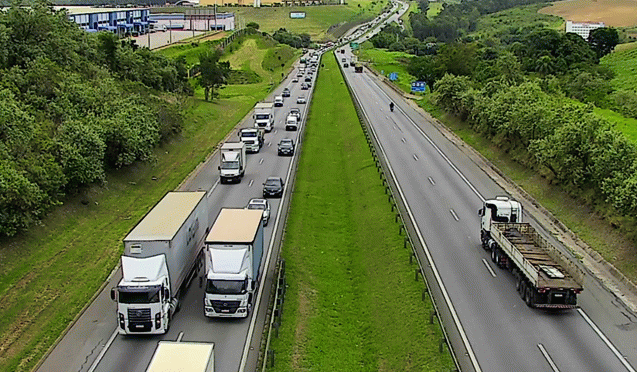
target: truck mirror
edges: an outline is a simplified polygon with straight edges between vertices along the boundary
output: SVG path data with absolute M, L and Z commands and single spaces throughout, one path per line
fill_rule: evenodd
M 219 165 L 218 168 L 219 171 L 221 169 Z
M 484 208 L 480 208 L 478 211 L 478 215 L 481 216 L 485 215 L 484 214 Z
M 242 166 L 240 166 L 240 170 L 242 171 L 244 167 Z
M 116 293 L 115 288 L 111 288 L 111 290 L 110 294 L 111 300 L 116 301 Z
M 169 290 L 168 288 L 164 288 L 163 290 L 163 294 L 165 299 L 169 300 L 170 296 Z

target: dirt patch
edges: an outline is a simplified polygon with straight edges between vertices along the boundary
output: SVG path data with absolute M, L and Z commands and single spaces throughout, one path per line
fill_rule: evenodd
M 540 9 L 539 13 L 558 16 L 570 21 L 579 22 L 604 22 L 606 26 L 621 27 L 628 27 L 637 25 L 637 0 L 574 0 L 568 1 L 557 2 L 545 8 Z
M 299 283 L 299 321 L 296 326 L 296 331 L 294 337 L 294 341 L 291 360 L 292 362 L 292 370 L 296 371 L 301 370 L 302 357 L 306 354 L 304 349 L 305 347 L 305 328 L 313 312 L 314 306 L 314 295 L 311 289 L 307 287 L 307 285 L 303 283 Z

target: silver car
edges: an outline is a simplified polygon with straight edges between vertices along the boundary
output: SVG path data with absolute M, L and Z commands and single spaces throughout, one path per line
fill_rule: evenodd
M 263 210 L 263 226 L 267 226 L 269 220 L 270 214 L 270 206 L 269 202 L 265 199 L 257 198 L 252 198 L 249 202 L 245 209 L 256 210 Z

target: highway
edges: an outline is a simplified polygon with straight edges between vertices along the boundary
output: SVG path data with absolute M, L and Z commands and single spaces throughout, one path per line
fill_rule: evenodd
M 40 367 L 39 372 L 77 371 L 116 372 L 141 372 L 146 370 L 159 340 L 174 340 L 210 342 L 215 343 L 216 372 L 237 372 L 242 365 L 247 370 L 255 370 L 260 349 L 260 343 L 268 302 L 270 283 L 273 279 L 275 262 L 278 256 L 278 246 L 275 242 L 275 229 L 279 240 L 285 219 L 280 199 L 270 199 L 272 214 L 265 231 L 264 241 L 266 248 L 262 270 L 265 279 L 261 283 L 257 297 L 256 310 L 246 319 L 210 319 L 205 317 L 203 311 L 204 292 L 195 279 L 183 296 L 181 309 L 172 320 L 169 332 L 161 336 L 120 336 L 116 334 L 116 304 L 110 300 L 109 290 L 121 280 L 121 269 L 116 271 L 93 302 L 81 316 Z M 285 199 L 290 197 L 289 181 L 293 174 L 293 161 L 298 157 L 301 139 L 309 104 L 296 104 L 296 97 L 303 94 L 310 102 L 312 90 L 301 90 L 302 79 L 297 83 L 290 82 L 298 70 L 298 65 L 268 99 L 270 101 L 286 87 L 290 88 L 291 96 L 285 100 L 284 106 L 275 108 L 275 125 L 273 131 L 265 134 L 265 144 L 259 153 L 248 154 L 248 162 L 245 176 L 239 184 L 220 184 L 217 167 L 219 163 L 218 152 L 202 163 L 178 189 L 182 191 L 206 190 L 209 207 L 209 221 L 212 225 L 221 208 L 244 208 L 251 197 L 262 197 L 262 184 L 268 176 L 281 176 L 286 182 Z M 285 131 L 284 120 L 291 107 L 299 107 L 303 113 L 300 131 Z M 293 157 L 277 156 L 277 144 L 281 138 L 293 138 L 297 146 Z M 238 128 L 254 126 L 250 115 L 227 137 L 227 141 L 238 141 L 237 132 Z M 312 85 L 316 77 L 314 73 Z
M 448 317 L 443 317 L 456 351 L 456 356 L 463 371 L 633 371 L 637 363 L 637 318 L 598 283 L 596 279 L 587 274 L 583 293 L 579 298 L 581 309 L 562 312 L 549 312 L 528 308 L 516 292 L 513 276 L 494 265 L 480 244 L 478 211 L 483 200 L 507 193 L 458 146 L 450 141 L 434 123 L 371 73 L 355 73 L 352 68 L 343 68 L 345 77 L 360 102 L 387 159 L 411 217 L 418 230 L 413 238 L 422 242 L 424 249 L 417 253 L 421 261 L 435 270 L 443 284 L 443 290 L 451 303 Z M 352 52 L 346 47 L 346 54 L 337 53 L 338 62 L 344 56 L 349 60 Z M 539 228 L 527 210 L 525 218 Z M 392 100 L 396 105 L 394 112 L 390 112 L 389 105 Z M 445 295 L 441 294 L 438 303 L 444 302 Z

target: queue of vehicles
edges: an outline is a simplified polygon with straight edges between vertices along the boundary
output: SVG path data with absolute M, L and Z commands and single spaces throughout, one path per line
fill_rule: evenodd
M 252 309 L 255 291 L 258 286 L 264 247 L 264 227 L 269 223 L 271 209 L 268 197 L 282 197 L 285 184 L 281 177 L 267 177 L 263 185 L 263 198 L 254 198 L 242 209 L 222 209 L 210 229 L 208 221 L 209 207 L 205 191 L 167 193 L 131 231 L 124 239 L 124 252 L 121 259 L 123 277 L 117 286 L 111 289 L 111 299 L 117 303 L 116 318 L 118 333 L 125 335 L 142 334 L 164 334 L 169 331 L 171 319 L 180 307 L 180 295 L 204 267 L 205 284 L 204 315 L 208 317 L 247 317 Z M 224 142 L 220 148 L 220 182 L 240 181 L 246 172 L 248 152 L 259 153 L 265 142 L 265 132 L 274 129 L 274 110 L 291 91 L 286 87 L 286 92 L 271 102 L 257 103 L 253 116 L 255 127 L 239 129 L 239 142 Z M 214 344 L 160 341 L 147 371 L 157 372 L 174 369 L 175 355 L 193 371 L 214 371 Z M 302 117 L 300 108 L 292 108 L 286 117 L 286 130 L 298 130 Z M 279 155 L 294 155 L 295 145 L 293 139 L 285 138 L 280 141 L 277 151 Z

